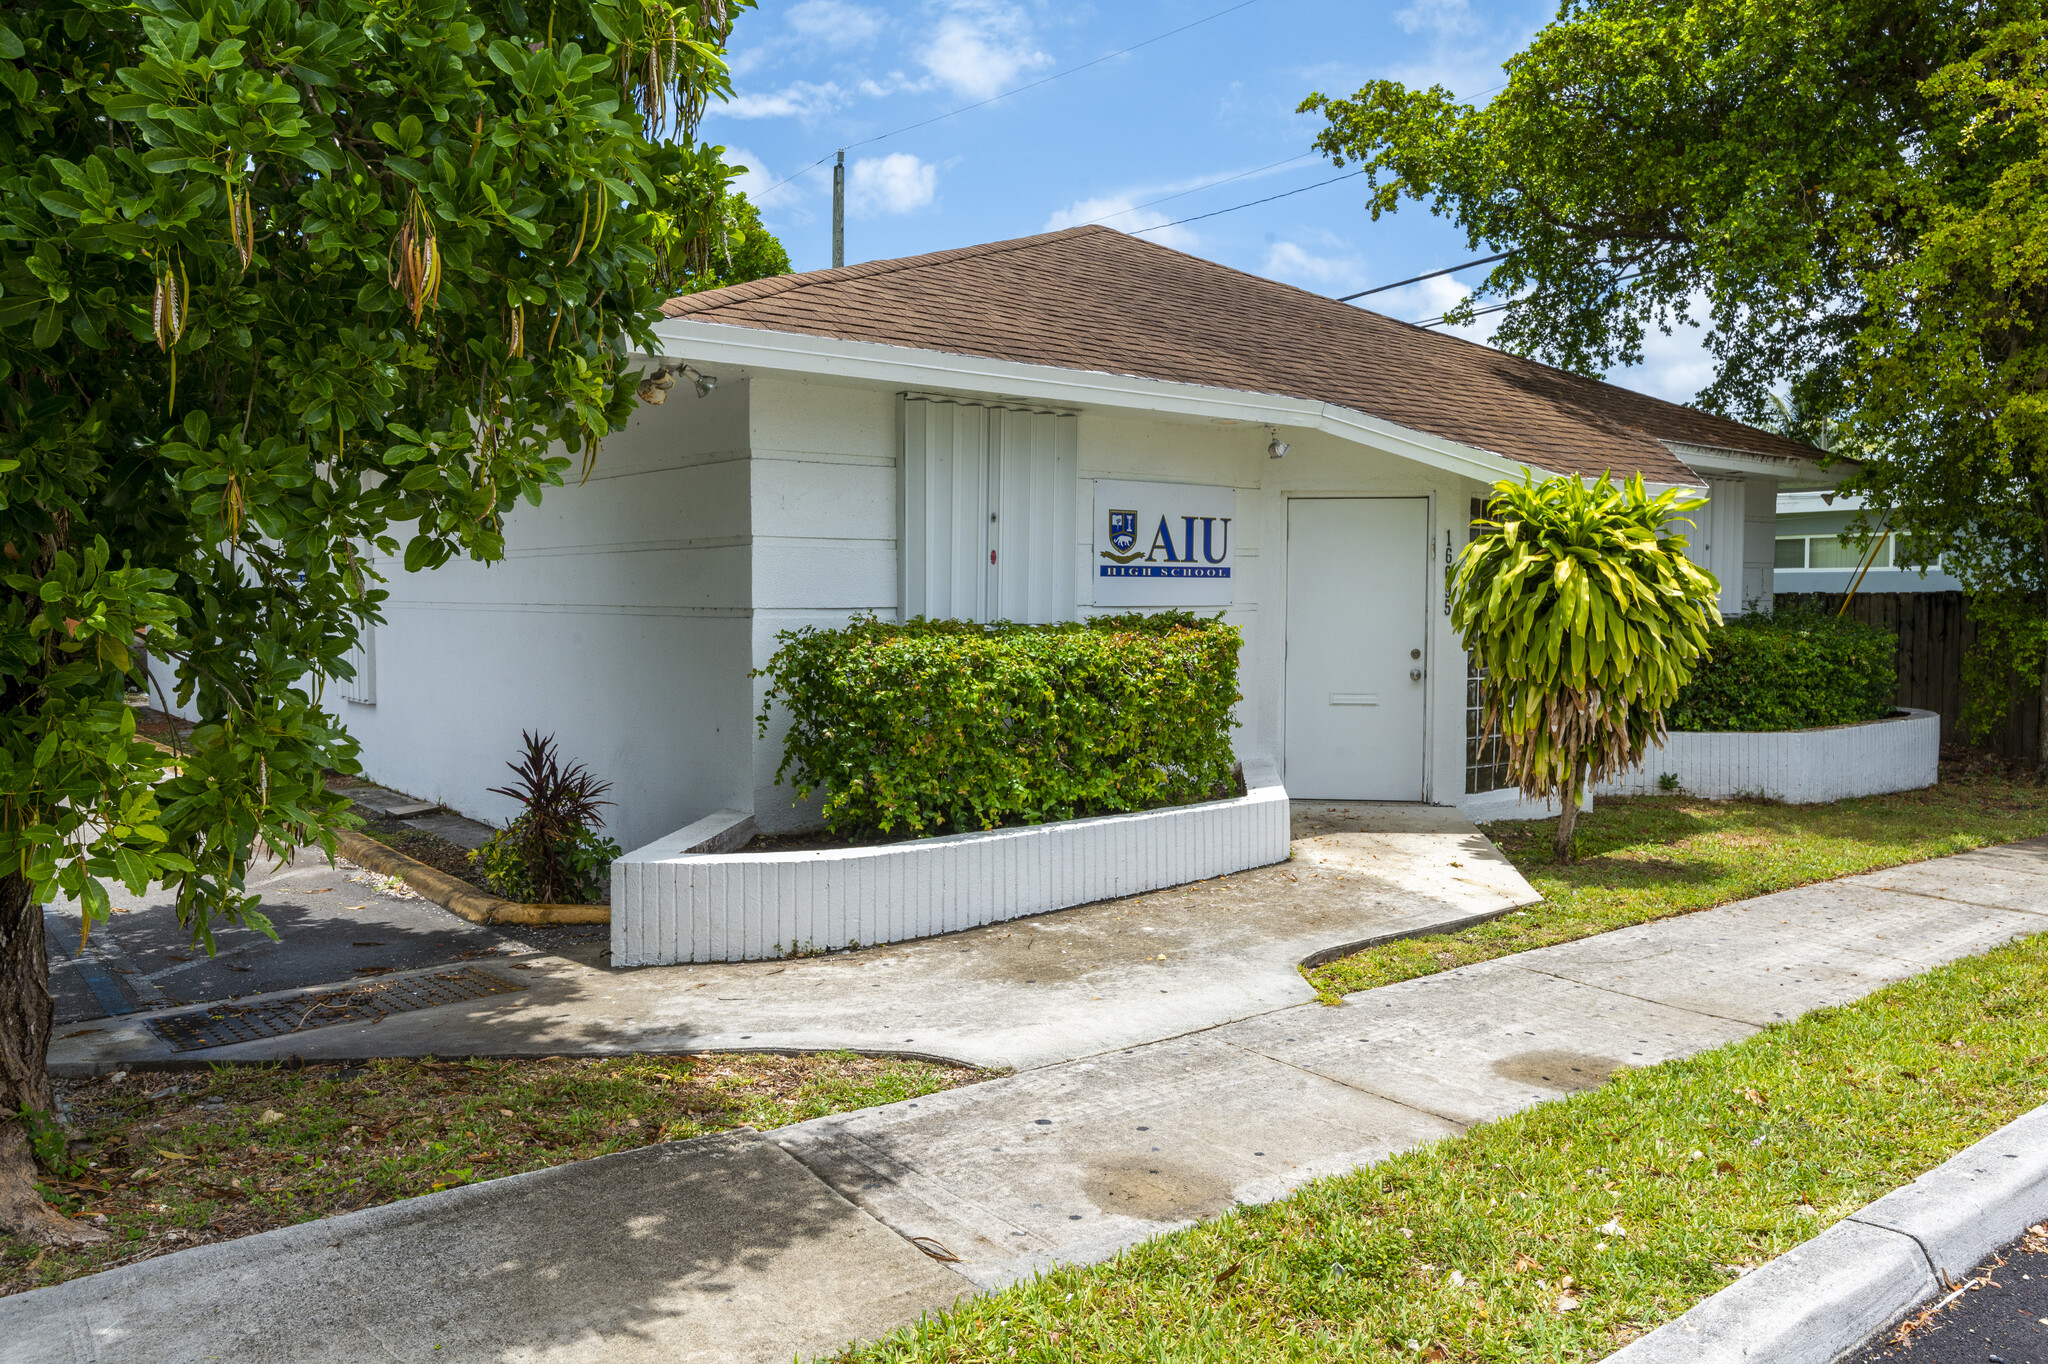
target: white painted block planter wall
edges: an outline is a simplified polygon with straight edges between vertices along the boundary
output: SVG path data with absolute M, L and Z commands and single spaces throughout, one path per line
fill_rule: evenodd
M 1718 733 L 1672 732 L 1661 747 L 1652 749 L 1640 767 L 1596 788 L 1596 795 L 1658 795 L 1660 774 L 1675 773 L 1684 792 L 1715 800 L 1757 794 L 1795 804 L 1809 804 L 1928 787 L 1938 780 L 1939 718 L 1933 711 L 1904 710 L 1893 716 L 1860 724 L 1795 731 Z
M 759 853 L 713 851 L 752 819 L 737 810 L 723 813 L 619 858 L 612 865 L 612 953 L 615 966 L 767 959 L 790 953 L 915 939 L 1186 883 L 1284 860 L 1288 856 L 1290 810 L 1286 790 L 1273 780 L 1234 800 L 872 847 Z

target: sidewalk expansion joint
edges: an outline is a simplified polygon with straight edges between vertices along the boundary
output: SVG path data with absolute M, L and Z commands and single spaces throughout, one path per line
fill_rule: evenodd
M 1696 1016 L 1713 1019 L 1755 1029 L 1765 1026 L 1744 1018 L 1718 1014 L 1692 1006 L 1673 1003 L 1616 989 L 1610 986 L 1589 984 L 1542 968 L 1516 963 L 1519 968 L 1535 974 L 1541 974 L 1570 985 Z
M 1449 1124 L 1462 1133 L 1475 1125 L 1467 1120 L 1436 1111 L 1347 1079 L 1327 1073 L 1271 1053 L 1235 1042 L 1225 1041 L 1226 1045 L 1246 1054 L 1259 1057 L 1308 1075 L 1396 1106 Z
M 1868 888 L 1879 892 L 1932 900 L 1942 903 L 1963 905 L 1998 912 L 2013 912 L 2039 917 L 2048 917 L 2048 909 L 2033 909 L 2015 905 L 1996 905 L 1954 896 L 1890 886 L 1872 886 Z

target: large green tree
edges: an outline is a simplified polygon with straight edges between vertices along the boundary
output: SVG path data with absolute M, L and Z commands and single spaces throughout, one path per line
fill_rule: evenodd
M 243 878 L 254 861 L 330 840 L 339 802 L 324 787 L 323 768 L 353 769 L 355 746 L 321 705 L 323 679 L 349 675 L 348 651 L 384 596 L 363 563 L 369 545 L 415 569 L 502 553 L 503 519 L 518 499 L 536 500 L 628 417 L 659 302 L 726 248 L 720 149 L 696 143 L 697 116 L 727 86 L 722 49 L 740 0 L 29 0 L 0 7 L 0 784 L 0 1229 L 55 1242 L 93 1234 L 48 1210 L 32 1188 L 27 1113 L 52 1107 L 45 1066 L 51 1016 L 39 901 L 60 893 L 81 903 L 88 925 L 109 909 L 103 880 L 172 889 L 185 926 L 209 947 L 215 924 L 268 928 Z M 138 737 L 124 687 L 142 681 L 195 707 L 201 720 L 175 761 Z
M 1508 252 L 1454 318 L 1491 296 L 1507 299 L 1498 344 L 1590 374 L 1640 359 L 1648 329 L 1697 321 L 1719 369 L 1700 401 L 1738 416 L 1767 420 L 1772 389 L 1788 384 L 1802 410 L 1845 413 L 1868 462 L 1856 477 L 1922 557 L 1937 553 L 1981 593 L 2025 601 L 2038 617 L 2048 602 L 2048 28 L 2040 0 L 1573 0 L 1506 67 L 1507 85 L 1484 107 L 1381 80 L 1342 100 L 1314 94 L 1303 106 L 1327 117 L 1319 147 L 1366 170 L 1375 217 L 1412 198 L 1457 221 L 1473 243 Z M 2048 719 L 2048 654 L 2035 658 Z

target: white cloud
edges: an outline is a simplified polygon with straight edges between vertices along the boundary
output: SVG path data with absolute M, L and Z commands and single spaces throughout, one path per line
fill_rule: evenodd
M 1468 0 L 1414 0 L 1393 17 L 1402 29 L 1424 40 L 1412 60 L 1397 64 L 1384 74 L 1414 89 L 1443 85 L 1461 99 L 1481 103 L 1507 79 L 1501 65 L 1513 54 L 1527 47 L 1539 24 L 1548 18 L 1548 11 L 1517 12 L 1514 5 L 1505 5 L 1486 13 L 1474 13 Z
M 930 204 L 935 197 L 936 167 L 909 153 L 894 153 L 883 157 L 856 160 L 849 168 L 847 194 L 849 212 L 858 217 L 871 217 L 880 214 L 904 214 Z
M 1617 385 L 1679 403 L 1689 402 L 1715 378 L 1715 359 L 1705 347 L 1704 331 L 1694 324 L 1675 324 L 1669 336 L 1651 326 L 1643 339 L 1643 359 L 1638 365 L 1609 371 L 1605 378 Z M 1707 309 L 1707 300 L 1703 294 L 1693 297 L 1689 315 L 1699 318 Z
M 1610 383 L 1678 403 L 1689 403 L 1715 376 L 1714 360 L 1702 341 L 1704 333 L 1693 325 L 1677 324 L 1669 336 L 1651 326 L 1643 341 L 1643 360 L 1637 365 L 1611 370 L 1604 377 Z M 1437 318 L 1469 294 L 1469 288 L 1448 275 L 1362 300 L 1364 305 L 1388 315 L 1419 322 Z M 1490 346 L 1503 314 L 1495 312 L 1475 318 L 1468 327 L 1435 327 L 1431 329 Z M 1699 316 L 1706 300 L 1695 298 L 1692 315 Z M 1490 306 L 1502 300 L 1489 299 L 1479 306 Z
M 732 188 L 745 194 L 758 207 L 773 207 L 791 204 L 802 196 L 803 176 L 799 175 L 788 182 L 779 184 L 781 177 L 773 173 L 762 159 L 747 148 L 727 148 L 722 157 L 728 165 L 744 168 L 745 173 L 729 182 Z
M 1295 242 L 1282 240 L 1270 245 L 1259 273 L 1316 292 L 1334 294 L 1349 292 L 1366 282 L 1364 262 L 1354 255 L 1319 255 Z
M 846 93 L 834 82 L 819 84 L 799 81 L 771 94 L 737 94 L 716 109 L 729 117 L 745 119 L 788 117 L 812 118 L 833 112 L 846 101 Z
M 1168 215 L 1152 209 L 1133 209 L 1134 193 L 1080 200 L 1051 214 L 1041 230 L 1049 232 L 1106 219 L 1106 225 L 1128 233 L 1137 233 L 1144 229 L 1157 228 L 1171 221 Z M 1182 251 L 1192 250 L 1199 240 L 1194 233 L 1177 226 L 1157 231 L 1144 231 L 1144 238 Z
M 919 57 L 924 67 L 960 97 L 985 100 L 1014 84 L 1021 74 L 1048 65 L 1052 59 L 1032 44 L 1027 17 L 1019 7 L 988 0 L 954 0 Z
M 877 12 L 838 0 L 802 0 L 784 12 L 784 20 L 794 35 L 802 40 L 835 48 L 858 46 L 872 41 L 882 30 L 882 16 Z
M 1388 316 L 1419 323 L 1433 320 L 1464 299 L 1471 290 L 1452 276 L 1439 277 L 1374 295 L 1357 304 Z M 1489 345 L 1502 315 L 1494 313 L 1477 317 L 1469 326 L 1457 327 L 1436 326 L 1432 330 Z M 1490 306 L 1491 300 L 1479 306 Z
M 1471 12 L 1468 0 L 1414 0 L 1410 5 L 1393 16 L 1397 24 L 1407 33 L 1426 32 L 1438 38 L 1468 37 L 1481 31 L 1481 23 Z
M 820 50 L 842 51 L 870 44 L 884 28 L 881 13 L 839 0 L 803 0 L 783 12 L 784 26 L 780 31 L 760 29 L 752 19 L 741 25 L 742 45 L 728 53 L 727 64 L 735 79 L 748 77 L 796 52 L 814 53 Z

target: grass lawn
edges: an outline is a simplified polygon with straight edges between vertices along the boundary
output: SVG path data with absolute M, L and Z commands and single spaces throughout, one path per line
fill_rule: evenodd
M 360 1067 L 221 1066 L 208 1071 L 57 1082 L 74 1130 L 69 1178 L 46 1178 L 43 1195 L 66 1214 L 100 1220 L 114 1240 L 76 1251 L 47 1250 L 0 1235 L 0 1295 L 23 1291 L 128 1262 L 476 1181 L 740 1127 L 771 1128 L 817 1116 L 915 1097 L 985 1078 L 984 1071 L 838 1053 L 797 1057 L 745 1054 L 588 1060 L 381 1061 Z
M 1681 796 L 1601 800 L 1578 824 L 1576 863 L 1560 867 L 1551 856 L 1554 821 L 1490 824 L 1485 831 L 1545 899 L 1541 904 L 1457 933 L 1413 938 L 1376 946 L 1303 972 L 1328 1003 L 1346 993 L 1793 887 L 2048 833 L 2048 788 L 2013 778 L 1998 764 L 1954 757 L 1943 764 L 1941 785 L 1926 790 L 1812 806 L 1792 806 L 1760 801 L 1711 802 Z
M 1322 1179 L 1278 1204 L 1248 1208 L 1128 1250 L 1102 1266 L 1062 1268 L 839 1356 L 842 1364 L 1096 1361 L 1571 1360 L 1599 1358 L 2048 1098 L 2048 935 L 2041 935 L 1691 1058 L 1620 1074 L 1603 1088 L 1537 1107 L 1348 1175 Z

